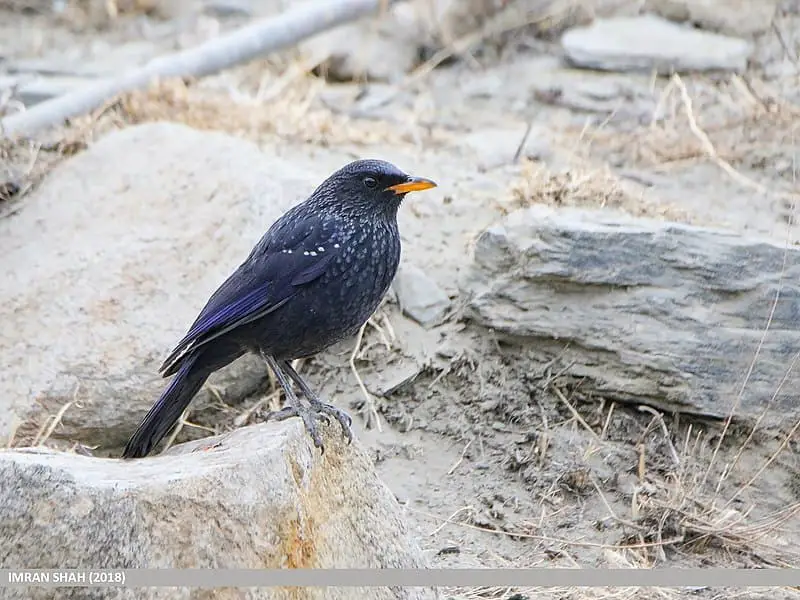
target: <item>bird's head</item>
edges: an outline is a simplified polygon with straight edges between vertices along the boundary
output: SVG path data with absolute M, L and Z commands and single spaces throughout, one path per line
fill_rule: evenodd
M 393 217 L 406 194 L 436 187 L 436 183 L 428 179 L 410 176 L 394 165 L 385 161 L 368 159 L 351 162 L 334 173 L 320 185 L 314 195 L 331 208 L 337 210 L 362 216 L 385 215 Z

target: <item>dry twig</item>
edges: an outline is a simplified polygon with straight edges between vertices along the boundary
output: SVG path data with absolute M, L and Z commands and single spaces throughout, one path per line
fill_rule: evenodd
M 359 387 L 365 399 L 365 403 L 367 412 L 367 426 L 374 422 L 379 432 L 383 432 L 378 413 L 375 407 L 374 399 L 367 389 L 363 381 L 355 364 L 356 359 L 360 353 L 364 332 L 370 321 L 366 321 L 359 330 L 354 348 L 349 359 L 349 365 L 357 381 Z

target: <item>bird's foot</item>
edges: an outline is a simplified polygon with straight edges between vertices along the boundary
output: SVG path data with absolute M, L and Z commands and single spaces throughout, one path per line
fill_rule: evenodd
M 338 421 L 341 427 L 343 437 L 347 440 L 348 444 L 352 442 L 353 437 L 351 427 L 352 423 L 352 419 L 348 413 L 341 409 L 317 399 L 312 399 L 310 402 L 311 408 L 319 414 L 328 417 L 332 417 Z
M 285 407 L 268 415 L 266 420 L 281 421 L 294 417 L 301 417 L 306 430 L 312 439 L 315 446 L 324 454 L 324 446 L 317 426 L 319 421 L 323 420 L 329 424 L 331 416 L 338 421 L 342 427 L 343 435 L 350 444 L 352 440 L 352 433 L 350 427 L 353 419 L 345 412 L 332 405 L 319 401 L 312 401 L 308 407 L 302 405 Z

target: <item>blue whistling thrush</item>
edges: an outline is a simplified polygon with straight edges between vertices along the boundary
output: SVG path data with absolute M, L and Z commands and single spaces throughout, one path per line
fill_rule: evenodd
M 333 173 L 303 202 L 290 209 L 273 224 L 244 261 L 213 294 L 187 333 L 160 367 L 161 374 L 174 377 L 129 440 L 122 458 L 146 457 L 172 427 L 211 374 L 249 352 L 260 354 L 274 373 L 288 403 L 285 407 L 267 417 L 276 421 L 299 416 L 316 447 L 325 452 L 317 426 L 319 419 L 332 417 L 338 421 L 347 440 L 352 440 L 351 417 L 344 411 L 320 399 L 290 364 L 294 359 L 309 357 L 355 334 L 377 308 L 397 272 L 401 249 L 397 218 L 398 208 L 407 193 L 436 187 L 435 182 L 406 174 L 392 164 L 378 160 L 356 160 Z M 302 404 L 291 387 L 294 382 L 309 403 Z

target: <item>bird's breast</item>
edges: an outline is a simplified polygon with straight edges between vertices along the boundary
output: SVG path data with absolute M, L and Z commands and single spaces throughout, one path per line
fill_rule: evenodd
M 388 289 L 396 273 L 400 257 L 400 242 L 396 227 L 384 226 L 376 226 L 356 231 L 349 239 L 342 242 L 340 251 L 327 275 L 328 283 L 331 290 L 338 289 L 342 304 L 349 307 L 353 313 L 360 313 L 365 310 L 372 312 Z
M 273 315 L 269 325 L 271 335 L 265 330 L 260 333 L 262 348 L 286 358 L 311 355 L 354 335 L 376 309 L 389 287 L 396 273 L 400 257 L 400 242 L 396 227 L 363 227 L 355 230 L 353 234 L 336 242 L 336 254 L 320 278 L 302 287 L 294 298 Z M 286 340 L 292 340 L 293 346 L 289 346 Z

